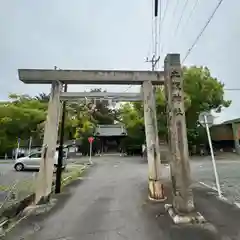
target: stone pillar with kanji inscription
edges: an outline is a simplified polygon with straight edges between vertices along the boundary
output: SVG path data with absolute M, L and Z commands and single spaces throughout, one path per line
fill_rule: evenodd
M 170 163 L 171 175 L 173 194 L 173 206 L 176 212 L 185 214 L 193 211 L 194 209 L 193 195 L 191 185 L 190 170 L 189 157 L 187 136 L 185 116 L 182 72 L 180 60 L 180 54 L 168 54 L 165 59 L 164 65 L 165 79 L 165 88 L 167 105 L 168 129 L 168 140 L 170 151 Z

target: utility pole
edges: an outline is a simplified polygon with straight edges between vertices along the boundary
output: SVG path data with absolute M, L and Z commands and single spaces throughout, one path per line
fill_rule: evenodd
M 157 54 L 157 48 L 158 44 L 157 39 L 157 18 L 160 12 L 160 19 L 161 21 L 161 0 L 159 4 L 159 0 L 154 0 L 154 9 L 155 27 L 155 47 L 154 52 L 155 52 L 150 60 L 147 57 L 146 62 L 147 62 L 151 63 L 152 71 L 156 71 L 155 70 L 157 64 L 160 60 L 160 56 L 156 56 Z M 161 164 L 160 147 L 158 132 L 158 126 L 156 110 L 156 87 L 153 87 L 153 94 L 152 101 L 153 110 L 152 108 L 153 114 L 154 121 L 153 119 L 155 129 L 156 147 L 157 160 L 160 161 L 160 165 Z M 160 10 L 159 12 L 159 6 L 160 4 Z
M 146 62 L 151 63 L 152 67 L 152 71 L 154 71 L 157 63 L 159 62 L 160 58 L 160 56 L 157 57 L 157 59 L 155 55 L 153 55 L 153 57 L 149 60 L 147 57 Z
M 17 140 L 17 148 L 15 154 L 15 160 L 17 160 L 19 154 L 20 142 L 21 141 L 19 137 Z
M 63 101 L 62 106 L 62 116 L 61 120 L 60 135 L 59 147 L 58 154 L 58 161 L 56 174 L 56 178 L 55 193 L 57 194 L 61 192 L 61 183 L 62 167 L 63 153 L 64 135 L 65 119 L 66 105 L 66 101 Z M 67 84 L 65 84 L 64 87 L 64 92 L 67 92 Z
M 29 146 L 28 153 L 30 156 L 31 151 L 32 141 L 32 136 L 30 136 L 29 141 Z

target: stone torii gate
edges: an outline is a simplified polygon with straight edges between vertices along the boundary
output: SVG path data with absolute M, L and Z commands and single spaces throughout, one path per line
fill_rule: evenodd
M 193 196 L 191 186 L 189 160 L 186 129 L 183 90 L 182 73 L 179 54 L 168 54 L 165 59 L 164 66 L 164 71 L 134 71 L 76 70 L 50 70 L 28 69 L 19 69 L 19 79 L 26 84 L 51 84 L 51 91 L 45 128 L 43 144 L 42 159 L 37 181 L 36 194 L 35 202 L 39 203 L 48 199 L 51 193 L 53 170 L 53 160 L 56 147 L 59 119 L 61 108 L 61 98 L 66 100 L 67 96 L 72 93 L 62 93 L 63 84 L 121 84 L 142 85 L 142 89 L 144 105 L 144 112 L 146 139 L 147 146 L 149 199 L 160 201 L 165 199 L 162 186 L 160 179 L 160 172 L 161 166 L 159 146 L 159 141 L 157 131 L 156 107 L 153 89 L 153 85 L 164 85 L 166 93 L 169 137 L 169 143 L 171 154 L 171 172 L 173 191 L 173 206 L 177 212 L 185 214 L 194 210 Z

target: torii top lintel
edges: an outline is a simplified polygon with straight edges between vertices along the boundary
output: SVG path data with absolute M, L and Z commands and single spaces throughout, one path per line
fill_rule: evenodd
M 19 79 L 23 82 L 27 84 L 50 84 L 55 81 L 59 81 L 68 84 L 120 84 L 124 85 L 125 84 L 138 85 L 143 83 L 143 81 L 151 81 L 155 85 L 160 85 L 164 84 L 164 71 L 134 71 L 128 70 L 130 71 L 122 70 L 59 70 L 37 69 L 18 69 Z

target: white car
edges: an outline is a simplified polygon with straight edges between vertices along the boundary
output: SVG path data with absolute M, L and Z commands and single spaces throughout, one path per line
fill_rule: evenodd
M 39 152 L 34 152 L 27 156 L 16 159 L 15 162 L 14 167 L 16 171 L 22 171 L 28 169 L 34 170 L 38 170 L 40 169 L 41 155 L 41 151 L 37 151 Z M 63 151 L 63 159 L 62 168 L 65 169 L 67 164 L 66 153 L 67 152 Z M 56 151 L 54 158 L 55 162 L 54 163 L 54 168 L 56 168 L 58 161 L 58 151 Z

